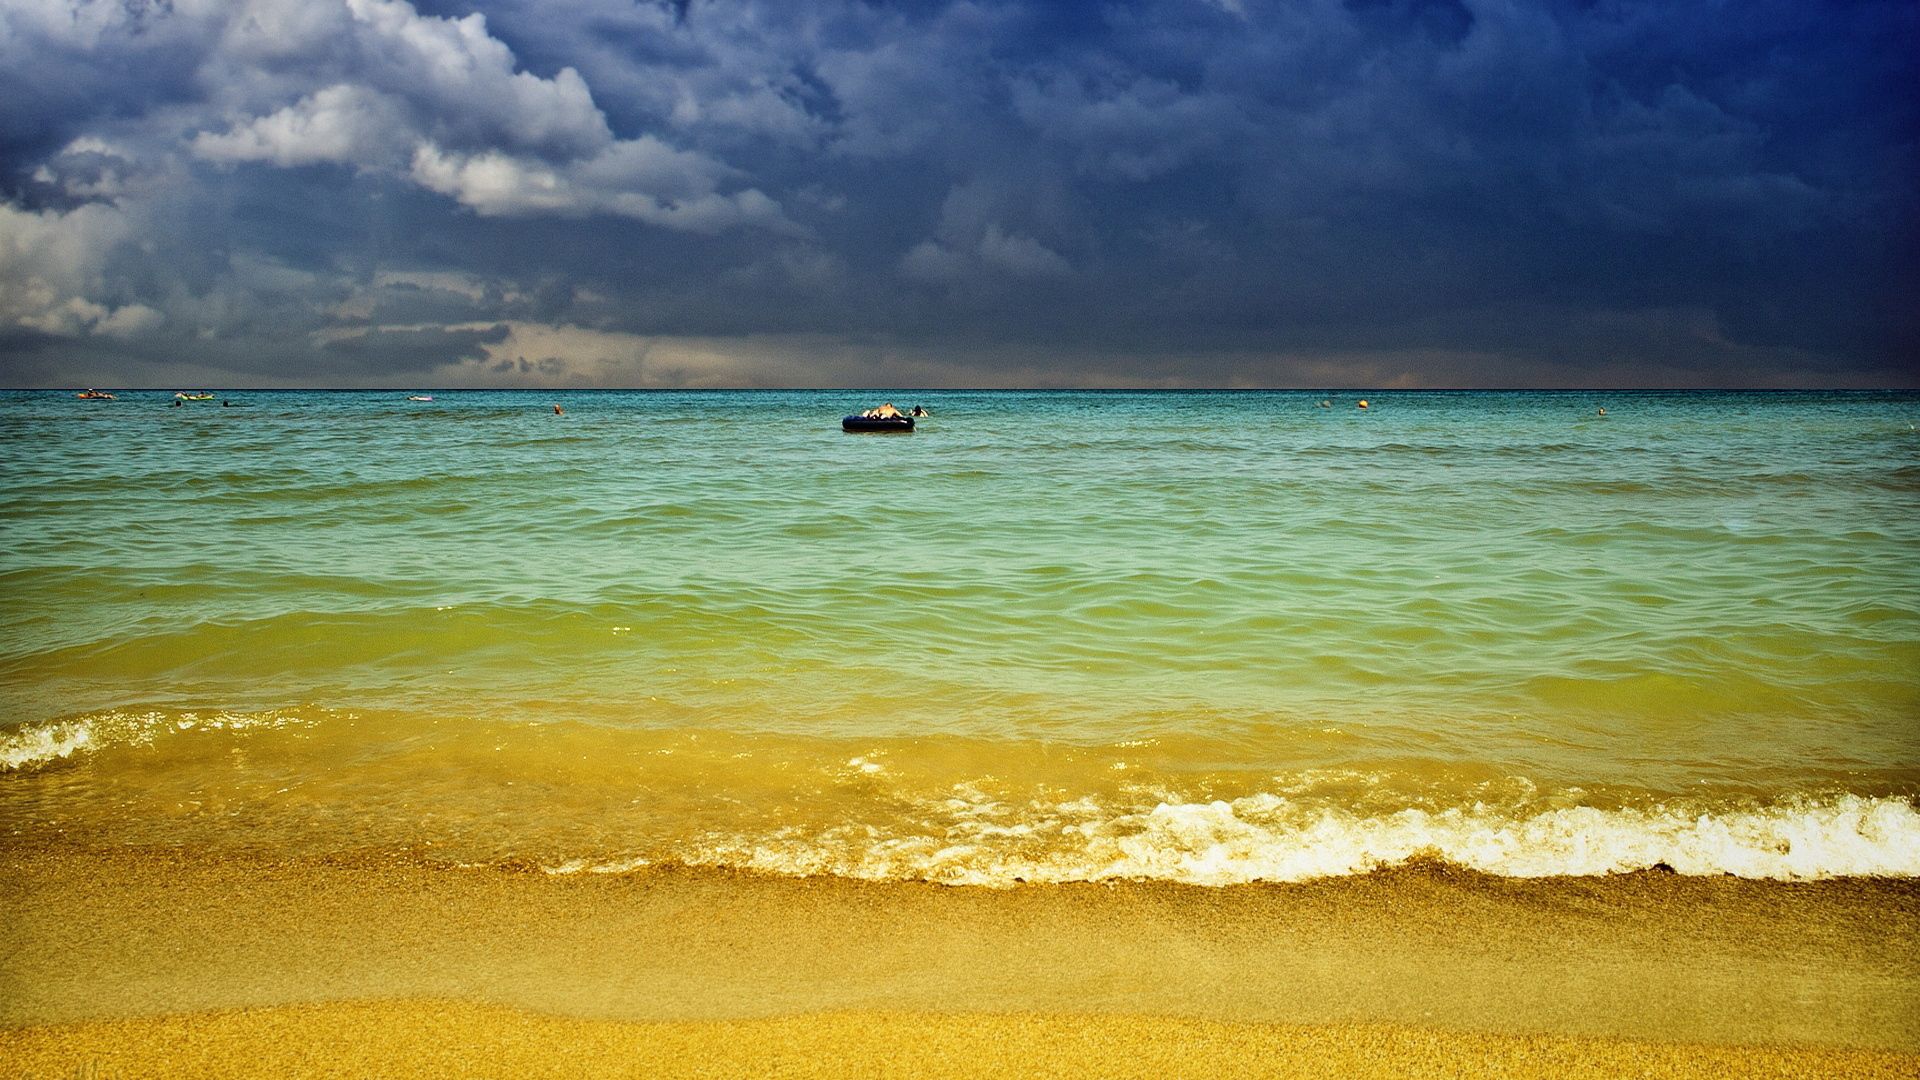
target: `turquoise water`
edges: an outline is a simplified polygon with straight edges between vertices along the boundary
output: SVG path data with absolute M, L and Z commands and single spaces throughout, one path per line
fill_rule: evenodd
M 1920 394 L 1366 393 L 1254 393 L 444 392 L 423 403 L 394 392 L 224 392 L 238 409 L 135 390 L 106 403 L 50 392 L 6 395 L 0 694 L 0 810 L 16 836 L 58 831 L 107 843 L 272 843 L 322 849 L 434 845 L 459 858 L 607 868 L 668 860 L 958 881 L 1134 876 L 1220 881 L 1362 870 L 1424 852 L 1505 873 L 1592 872 L 1646 865 L 1779 876 L 1920 871 Z M 843 435 L 838 417 L 886 398 L 933 411 L 912 435 Z

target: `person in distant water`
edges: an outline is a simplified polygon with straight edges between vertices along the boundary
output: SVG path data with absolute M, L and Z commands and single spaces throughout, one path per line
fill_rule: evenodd
M 180 398 L 176 397 L 172 402 L 172 406 L 177 407 L 181 406 L 183 403 Z
M 875 409 L 863 411 L 862 416 L 870 418 L 895 418 L 904 415 L 890 401 Z
M 553 411 L 555 415 L 564 415 L 564 411 L 561 405 L 556 402 L 553 406 Z
M 1607 415 L 1607 411 L 1604 407 L 1600 407 L 1597 411 L 1597 415 L 1601 417 L 1605 417 Z
M 910 415 L 914 417 L 925 417 L 930 415 L 926 409 L 919 405 L 914 405 L 910 411 Z

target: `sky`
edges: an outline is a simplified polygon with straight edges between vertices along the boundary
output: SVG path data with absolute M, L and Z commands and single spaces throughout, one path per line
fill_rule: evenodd
M 1920 387 L 1920 5 L 1910 0 L 1162 0 L 1127 3 L 904 0 L 0 0 L 0 386 L 207 387 Z

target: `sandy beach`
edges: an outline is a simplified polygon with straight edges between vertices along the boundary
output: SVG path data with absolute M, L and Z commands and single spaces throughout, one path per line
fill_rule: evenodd
M 992 890 L 674 869 L 610 875 L 451 867 L 387 855 L 308 860 L 49 847 L 8 853 L 0 1058 L 18 1076 L 259 1075 L 469 1074 L 832 1075 L 1458 1075 L 1911 1075 L 1920 1067 L 1919 888 L 1905 880 L 1856 879 L 1797 884 L 1647 873 L 1606 878 L 1515 880 L 1428 866 L 1301 884 L 1214 889 L 1143 883 Z
M 1185 1018 L 1018 1014 L 827 1013 L 766 1020 L 655 1023 L 583 1020 L 459 1002 L 410 1001 L 301 1006 L 31 1029 L 0 1035 L 9 1075 L 113 1077 L 176 1076 L 731 1076 L 1072 1077 L 1569 1076 L 1706 1077 L 1911 1077 L 1912 1056 L 1873 1052 L 1674 1044 L 1552 1036 L 1509 1036 L 1383 1025 L 1234 1024 Z

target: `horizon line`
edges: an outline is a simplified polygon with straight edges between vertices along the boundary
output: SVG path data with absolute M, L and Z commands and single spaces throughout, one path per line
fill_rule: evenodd
M 1570 386 L 1566 387 L 1486 386 L 1385 387 L 1371 386 L 1283 386 L 1261 387 L 1206 386 L 1179 387 L 1145 386 L 1058 387 L 988 386 L 931 387 L 927 386 L 803 386 L 781 387 L 739 386 L 666 387 L 653 386 L 537 387 L 465 386 L 264 386 L 230 385 L 219 388 L 226 392 L 267 393 L 365 393 L 394 392 L 559 394 L 564 393 L 904 393 L 1277 393 L 1363 393 L 1375 395 L 1409 393 L 1920 393 L 1920 383 L 1907 386 L 1827 386 L 1797 387 L 1718 385 L 1663 386 Z M 29 393 L 95 390 L 135 393 L 182 393 L 176 386 L 128 386 L 100 383 L 83 385 L 0 387 L 0 393 Z M 198 392 L 213 392 L 202 387 Z

